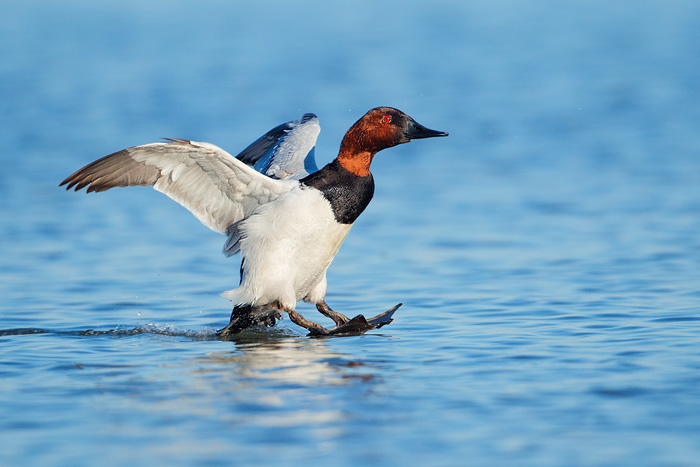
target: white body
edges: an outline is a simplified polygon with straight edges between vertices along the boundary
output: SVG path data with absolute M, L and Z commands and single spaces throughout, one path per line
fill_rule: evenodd
M 221 294 L 238 304 L 264 305 L 278 300 L 285 308 L 294 309 L 298 301 L 305 300 L 311 303 L 318 303 L 324 299 L 326 291 L 326 271 L 351 228 L 349 224 L 340 224 L 335 220 L 330 204 L 317 189 L 299 186 L 280 196 L 274 202 L 261 205 L 240 227 L 243 237 L 241 241 L 241 252 L 244 264 L 240 287 Z

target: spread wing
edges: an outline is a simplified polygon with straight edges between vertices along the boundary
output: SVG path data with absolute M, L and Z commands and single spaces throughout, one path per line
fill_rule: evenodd
M 298 184 L 294 181 L 276 180 L 263 175 L 235 158 L 215 145 L 183 140 L 168 140 L 171 142 L 147 144 L 126 149 L 102 158 L 84 167 L 67 178 L 61 184 L 77 191 L 87 186 L 87 192 L 107 190 L 114 187 L 137 186 L 152 186 L 189 210 L 206 226 L 217 232 L 226 234 L 228 227 L 252 214 L 257 207 L 276 198 Z
M 241 161 L 252 166 L 260 172 L 272 178 L 279 179 L 291 179 L 298 180 L 318 170 L 315 160 L 315 144 L 320 131 L 320 126 L 317 116 L 312 113 L 306 113 L 301 119 L 288 122 L 275 127 L 259 138 L 235 157 Z

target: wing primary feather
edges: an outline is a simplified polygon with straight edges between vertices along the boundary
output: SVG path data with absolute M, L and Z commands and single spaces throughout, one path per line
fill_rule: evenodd
M 211 144 L 174 139 L 169 139 L 167 143 L 154 143 L 133 147 L 108 155 L 85 166 L 62 181 L 60 185 L 77 191 L 87 187 L 86 192 L 100 192 L 115 187 L 138 186 L 152 186 L 189 210 L 206 226 L 220 233 L 226 233 L 229 226 L 249 216 L 261 205 L 298 186 L 298 182 L 272 179 L 239 161 L 223 150 Z

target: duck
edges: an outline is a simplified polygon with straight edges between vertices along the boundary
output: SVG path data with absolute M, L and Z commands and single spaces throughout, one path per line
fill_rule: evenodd
M 367 319 L 361 314 L 351 319 L 326 304 L 327 281 L 326 272 L 354 223 L 373 198 L 375 184 L 369 168 L 376 154 L 383 150 L 418 139 L 449 136 L 447 132 L 428 129 L 397 108 L 377 107 L 370 110 L 352 125 L 343 137 L 338 154 L 330 163 L 318 170 L 315 161 L 315 145 L 320 129 L 317 115 L 308 113 L 296 120 L 277 126 L 259 138 L 235 157 L 212 143 L 175 139 L 135 146 L 110 154 L 87 165 L 66 178 L 59 185 L 76 191 L 101 192 L 116 187 L 151 186 L 183 206 L 207 227 L 226 236 L 224 252 L 228 257 L 240 253 L 241 259 L 239 287 L 221 293 L 234 304 L 228 325 L 215 333 L 222 338 L 233 336 L 251 327 L 274 326 L 284 313 L 293 323 L 307 330 L 310 336 L 358 334 L 389 324 L 400 304 L 377 316 Z M 306 318 L 296 311 L 296 305 L 302 301 L 315 305 L 317 310 L 336 324 L 330 329 Z

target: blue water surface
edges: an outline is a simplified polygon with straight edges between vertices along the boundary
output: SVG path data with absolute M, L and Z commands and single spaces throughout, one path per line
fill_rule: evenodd
M 325 2 L 125 1 L 110 3 L 69 0 L 15 2 L 4 5 L 0 17 L 0 241 L 0 463 L 4 465 L 339 465 L 700 465 L 700 3 L 689 0 L 594 1 L 382 1 Z M 99 194 L 67 193 L 57 183 L 84 164 L 122 148 L 170 137 L 212 142 L 235 154 L 271 127 L 313 111 L 323 127 L 316 150 L 319 164 L 331 162 L 346 129 L 368 110 L 381 104 L 398 107 L 428 127 L 451 132 L 449 138 L 417 141 L 381 152 L 374 161 L 375 199 L 357 222 L 329 271 L 329 305 L 349 315 L 378 313 L 403 301 L 393 324 L 359 337 L 311 339 L 286 319 L 272 330 L 253 330 L 224 342 L 213 333 L 227 323 L 231 305 L 217 294 L 238 284 L 239 259 L 222 256 L 223 239 L 159 192 L 146 188 L 118 189 Z M 306 317 L 321 318 L 310 306 L 299 306 Z

